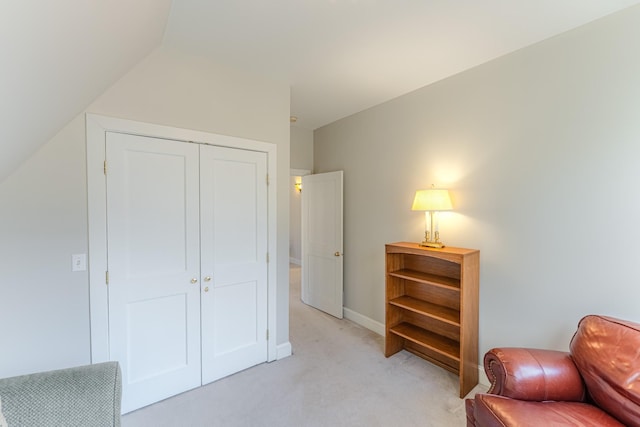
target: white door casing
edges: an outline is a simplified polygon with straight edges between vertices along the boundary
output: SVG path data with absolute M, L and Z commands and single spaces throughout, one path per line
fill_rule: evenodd
M 110 360 L 109 321 L 109 296 L 107 282 L 107 230 L 106 139 L 109 132 L 130 134 L 170 140 L 169 144 L 181 144 L 185 142 L 196 142 L 200 144 L 234 148 L 259 152 L 266 155 L 266 168 L 271 182 L 267 189 L 267 217 L 266 221 L 267 235 L 266 247 L 272 261 L 267 265 L 267 281 L 266 285 L 267 303 L 266 316 L 271 338 L 267 343 L 267 361 L 276 360 L 277 351 L 276 340 L 272 337 L 277 333 L 276 324 L 277 264 L 273 261 L 277 258 L 276 219 L 277 194 L 276 175 L 276 155 L 277 147 L 273 144 L 238 138 L 108 117 L 92 114 L 86 114 L 87 142 L 87 177 L 88 199 L 89 251 L 89 279 L 91 346 L 91 363 L 97 363 Z M 199 283 L 194 285 L 196 289 L 203 283 L 200 277 Z M 159 305 L 154 309 L 159 310 Z
M 267 208 L 266 153 L 220 147 L 201 146 L 201 261 L 203 281 L 202 288 L 202 384 L 207 383 L 265 361 L 267 357 L 267 231 L 266 214 Z
M 302 176 L 302 281 L 301 294 L 303 302 L 339 318 L 343 316 L 343 171 Z
M 110 359 L 120 361 L 123 374 L 123 388 L 122 411 L 128 412 L 200 385 L 200 290 L 198 284 L 200 265 L 198 145 L 110 132 L 107 134 L 106 157 L 109 170 L 107 177 L 107 199 Z

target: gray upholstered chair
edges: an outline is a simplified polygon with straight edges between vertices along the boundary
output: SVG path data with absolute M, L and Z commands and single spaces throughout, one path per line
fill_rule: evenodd
M 97 427 L 120 426 L 121 394 L 121 372 L 117 362 L 108 362 L 98 364 L 0 379 L 0 392 L 1 410 L 9 427 L 39 427 L 60 426 Z M 3 419 L 0 415 L 0 426 Z

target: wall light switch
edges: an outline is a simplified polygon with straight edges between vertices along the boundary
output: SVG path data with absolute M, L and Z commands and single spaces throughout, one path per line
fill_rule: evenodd
M 72 270 L 73 272 L 78 271 L 86 271 L 87 269 L 87 258 L 86 254 L 73 254 L 72 257 Z

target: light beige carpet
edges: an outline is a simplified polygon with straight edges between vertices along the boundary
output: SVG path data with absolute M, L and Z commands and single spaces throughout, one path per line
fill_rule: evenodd
M 300 303 L 300 269 L 294 266 L 291 271 L 290 336 L 294 354 L 290 357 L 271 363 L 260 365 L 207 385 L 125 415 L 122 422 L 123 427 L 152 426 L 156 427 L 213 426 L 465 426 L 464 401 L 458 398 L 458 377 L 411 354 L 403 351 L 389 358 L 383 357 L 384 338 L 347 320 L 339 320 Z M 485 388 L 479 385 L 470 395 Z

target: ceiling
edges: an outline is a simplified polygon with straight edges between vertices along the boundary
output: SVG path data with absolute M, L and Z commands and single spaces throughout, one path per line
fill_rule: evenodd
M 0 183 L 30 156 L 50 139 L 100 95 L 161 43 L 172 0 L 49 0 L 0 1 Z
M 291 86 L 291 114 L 300 118 L 295 126 L 314 129 L 492 59 L 634 4 L 640 0 L 249 0 L 21 0 L 0 2 L 0 182 L 147 55 L 162 44 L 171 46 L 287 83 Z
M 164 44 L 208 56 L 234 66 L 285 81 L 291 85 L 291 114 L 298 117 L 297 126 L 314 129 L 526 46 L 640 2 L 635 0 L 319 0 L 173 0 L 164 38 Z

